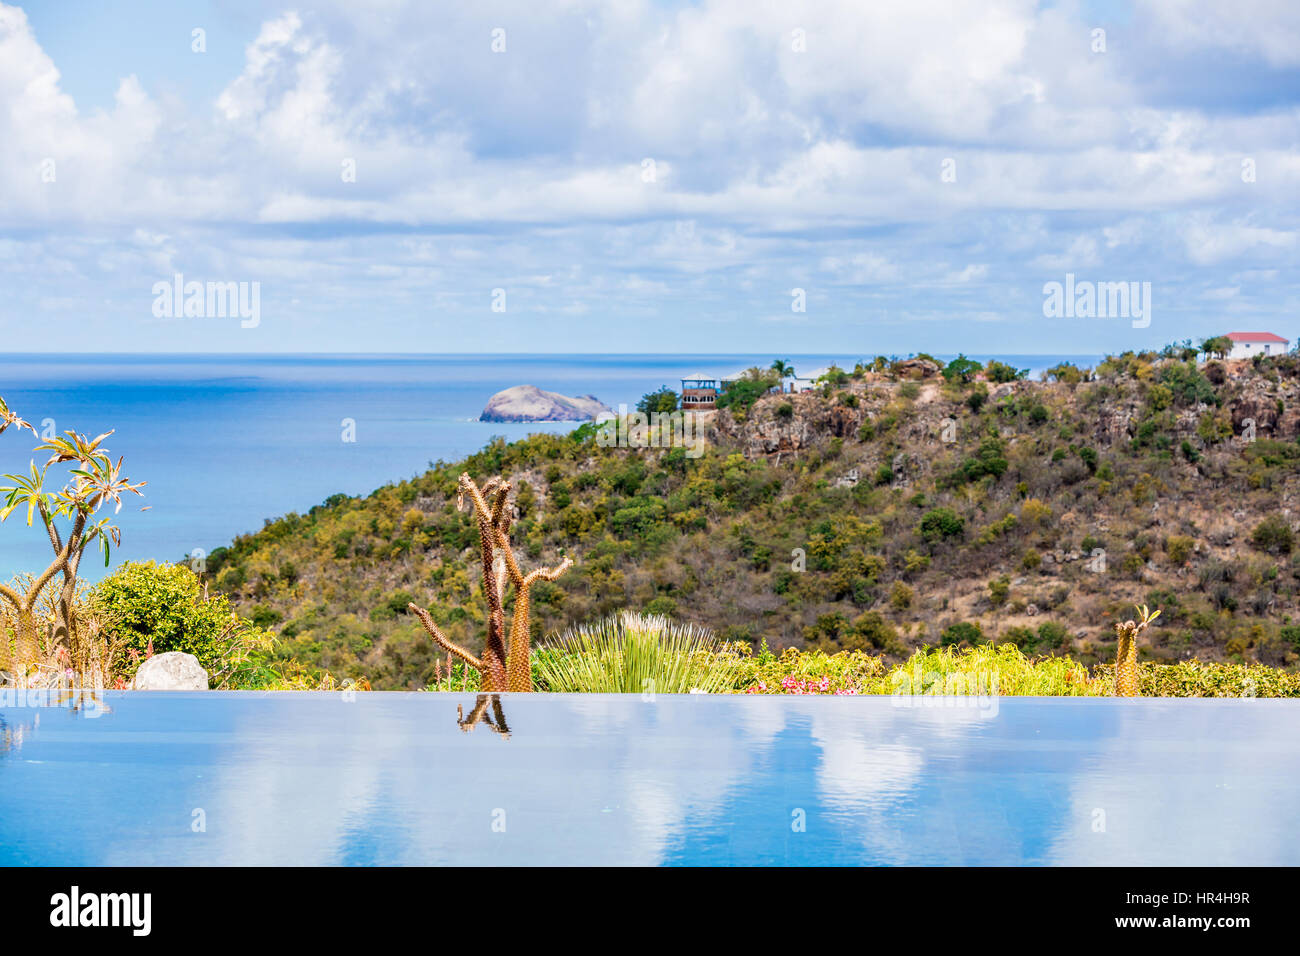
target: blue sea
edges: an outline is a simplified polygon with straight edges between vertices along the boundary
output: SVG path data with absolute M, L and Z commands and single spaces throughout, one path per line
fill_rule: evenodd
M 615 408 L 663 385 L 679 388 L 681 377 L 701 372 L 723 376 L 752 365 L 769 366 L 771 355 L 276 355 L 272 356 L 111 354 L 77 356 L 15 355 L 0 359 L 0 397 L 41 432 L 72 429 L 91 436 L 114 429 L 104 446 L 125 458 L 124 474 L 147 483 L 143 498 L 127 498 L 117 518 L 123 541 L 112 557 L 113 566 L 123 560 L 179 560 L 198 549 L 205 553 L 263 525 L 266 519 L 306 510 L 335 493 L 366 494 L 387 483 L 420 474 L 435 460 L 454 461 L 484 446 L 494 435 L 513 440 L 538 431 L 563 432 L 575 427 L 565 423 L 514 425 L 476 421 L 492 393 L 524 383 L 569 395 L 591 394 Z M 0 528 L 0 579 L 47 565 L 49 545 L 38 528 L 24 528 L 25 513 L 16 510 Z M 0 473 L 26 472 L 33 457 L 31 434 L 10 429 L 0 437 Z M 850 369 L 861 355 L 783 355 L 801 373 L 835 363 Z M 1001 356 L 995 356 L 1034 373 L 1064 360 L 1093 365 L 1095 356 Z M 80 570 L 92 581 L 106 573 L 101 558 L 88 552 Z M 355 442 L 344 442 L 345 418 L 354 421 Z

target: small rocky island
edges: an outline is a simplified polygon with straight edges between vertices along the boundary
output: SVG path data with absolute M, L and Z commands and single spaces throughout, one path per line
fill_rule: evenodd
M 480 422 L 538 422 L 569 421 L 584 422 L 593 420 L 602 413 L 613 413 L 610 408 L 591 395 L 571 397 L 544 390 L 532 385 L 520 385 L 501 391 L 492 396 L 480 416 Z

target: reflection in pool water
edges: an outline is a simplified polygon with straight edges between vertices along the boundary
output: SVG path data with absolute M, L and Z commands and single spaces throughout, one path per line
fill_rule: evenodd
M 1273 700 L 1000 699 L 996 713 L 970 705 L 902 707 L 892 698 L 738 696 L 528 695 L 109 692 L 109 709 L 96 718 L 63 707 L 0 709 L 0 863 L 91 865 L 164 864 L 1267 864 L 1300 864 L 1294 833 L 1300 825 L 1300 702 Z

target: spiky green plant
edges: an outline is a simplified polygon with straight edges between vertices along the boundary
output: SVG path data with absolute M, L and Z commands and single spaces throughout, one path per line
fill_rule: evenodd
M 710 631 L 662 617 L 626 611 L 592 625 L 583 625 L 564 632 L 536 651 L 536 667 L 539 683 L 547 690 L 557 692 L 620 693 L 686 693 L 691 691 L 724 692 L 732 687 L 740 661 L 736 655 L 717 645 Z

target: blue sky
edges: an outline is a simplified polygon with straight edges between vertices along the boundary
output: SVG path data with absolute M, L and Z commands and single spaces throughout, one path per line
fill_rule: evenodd
M 1300 177 L 1300 6 L 1288 0 L 1170 0 L 1162 3 L 773 1 L 440 3 L 392 1 L 295 3 L 62 0 L 18 5 L 0 3 L 0 322 L 9 351 L 437 351 L 1089 353 L 1143 347 L 1243 328 L 1298 335 L 1296 270 Z M 1123 318 L 1044 318 L 1043 286 L 1071 272 L 1083 281 L 1152 283 L 1151 324 L 1139 328 Z M 153 287 L 179 273 L 190 281 L 259 283 L 260 319 L 155 316 Z

